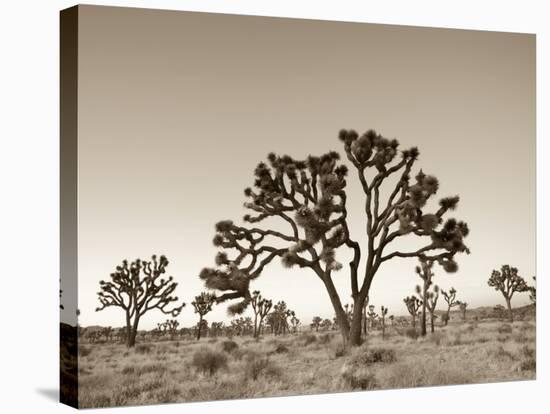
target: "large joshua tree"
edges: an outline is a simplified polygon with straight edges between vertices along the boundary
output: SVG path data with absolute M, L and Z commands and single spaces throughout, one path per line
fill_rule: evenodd
M 493 270 L 491 275 L 488 281 L 488 285 L 501 292 L 505 299 L 509 315 L 510 322 L 513 322 L 513 313 L 511 303 L 511 299 L 516 292 L 525 292 L 530 289 L 524 279 L 518 273 L 518 269 L 507 265 L 503 265 L 500 270 Z
M 201 292 L 201 294 L 195 297 L 194 301 L 192 303 L 195 313 L 199 313 L 199 321 L 197 327 L 197 334 L 196 339 L 200 340 L 203 329 L 203 322 L 204 316 L 210 312 L 216 300 L 216 298 L 214 294 L 206 292 Z
M 348 222 L 346 185 L 347 167 L 339 162 L 339 154 L 333 151 L 320 156 L 310 156 L 303 160 L 269 154 L 267 163 L 261 162 L 255 170 L 254 188 L 245 188 L 245 195 L 248 199 L 244 207 L 252 212 L 244 216 L 245 226 L 226 219 L 217 224 L 214 244 L 221 249 L 216 258 L 217 268 L 204 268 L 200 275 L 207 287 L 226 292 L 218 297 L 218 301 L 240 299 L 229 307 L 231 313 L 242 313 L 251 301 L 250 285 L 274 259 L 281 258 L 284 265 L 311 269 L 325 287 L 334 310 L 343 339 L 353 345 L 361 344 L 362 311 L 373 279 L 383 264 L 394 259 L 423 257 L 437 262 L 446 269 L 456 269 L 455 254 L 468 251 L 462 240 L 469 234 L 466 223 L 450 218 L 444 219 L 445 215 L 457 207 L 459 196 L 446 197 L 440 200 L 438 208 L 432 212 L 427 212 L 427 202 L 434 197 L 440 186 L 436 178 L 421 171 L 411 178 L 413 166 L 418 161 L 419 151 L 415 148 L 399 151 L 397 140 L 385 138 L 371 129 L 361 136 L 352 130 L 343 130 L 339 133 L 347 159 L 354 167 L 364 193 L 364 229 L 367 242 L 362 246 L 351 236 Z M 336 259 L 336 251 L 344 246 L 352 250 L 352 259 L 349 264 L 349 274 L 354 310 L 349 322 L 333 280 L 334 274 L 343 267 Z M 416 246 L 407 251 L 391 248 L 404 236 L 416 240 Z M 281 224 L 273 224 L 278 219 Z
M 115 272 L 110 275 L 111 281 L 100 281 L 100 289 L 98 295 L 101 306 L 95 309 L 99 311 L 112 306 L 121 308 L 125 311 L 127 347 L 134 347 L 139 323 L 144 314 L 156 308 L 165 314 L 177 317 L 185 305 L 183 302 L 179 307 L 174 304 L 178 302 L 178 297 L 173 295 L 177 285 L 172 276 L 165 278 L 166 268 L 169 263 L 166 257 L 153 255 L 151 261 L 147 261 L 138 259 L 130 263 L 125 259 L 121 265 L 116 267 Z

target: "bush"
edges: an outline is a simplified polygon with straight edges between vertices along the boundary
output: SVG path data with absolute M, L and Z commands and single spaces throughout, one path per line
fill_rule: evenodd
M 266 357 L 261 357 L 257 355 L 249 355 L 245 364 L 244 373 L 246 379 L 255 381 L 262 376 L 266 378 L 280 377 L 281 373 L 280 369 L 276 366 Z
M 289 351 L 288 347 L 286 345 L 282 344 L 278 344 L 275 349 L 274 352 L 275 353 L 281 354 L 282 353 L 288 353 Z
M 418 333 L 415 328 L 408 328 L 405 332 L 405 336 L 407 336 L 409 338 L 416 340 L 418 337 Z
M 84 357 L 85 357 L 91 354 L 92 350 L 92 348 L 89 348 L 81 346 L 80 348 L 79 346 L 79 356 Z
M 444 336 L 441 332 L 433 332 L 429 337 L 429 341 L 433 343 L 437 346 L 440 346 L 442 340 Z
M 511 334 L 513 330 L 512 326 L 509 324 L 504 324 L 500 326 L 499 326 L 497 331 L 498 331 L 499 334 Z
M 331 342 L 332 340 L 332 335 L 328 334 L 325 334 L 319 337 L 319 343 L 322 344 L 327 344 Z
M 375 388 L 377 384 L 376 378 L 374 374 L 370 372 L 368 366 L 360 366 L 350 361 L 342 366 L 341 376 L 344 384 L 348 386 L 352 389 L 357 389 L 366 390 Z
M 346 348 L 341 344 L 337 346 L 335 350 L 335 358 L 339 358 L 345 356 L 347 352 Z
M 522 361 L 521 362 L 519 366 L 519 370 L 522 371 L 536 371 L 536 360 L 533 358 L 529 358 Z
M 152 350 L 152 349 L 151 345 L 147 344 L 140 344 L 135 347 L 135 352 L 139 354 L 149 354 Z
M 221 343 L 223 351 L 230 353 L 238 348 L 238 344 L 235 342 L 231 340 L 226 340 Z
M 361 365 L 365 365 L 377 363 L 393 363 L 396 359 L 395 352 L 393 349 L 381 348 L 373 348 L 371 349 L 363 350 L 359 350 L 350 360 L 351 364 Z
M 204 348 L 195 352 L 192 359 L 192 366 L 196 368 L 200 372 L 210 375 L 212 375 L 222 368 L 227 368 L 227 357 L 223 353 L 211 350 L 212 349 Z
M 311 344 L 317 342 L 317 337 L 313 334 L 307 334 L 303 336 L 304 343 L 302 344 L 305 346 L 306 346 Z

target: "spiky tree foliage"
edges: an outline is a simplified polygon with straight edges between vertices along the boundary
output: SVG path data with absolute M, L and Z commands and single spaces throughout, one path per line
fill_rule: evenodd
M 416 328 L 416 317 L 418 313 L 419 309 L 422 304 L 422 301 L 415 296 L 408 296 L 403 300 L 406 305 L 407 309 L 410 314 L 412 318 L 412 324 L 413 328 Z
M 385 339 L 385 329 L 386 327 L 385 322 L 385 318 L 388 312 L 388 308 L 382 305 L 381 308 L 381 312 L 380 317 L 382 329 L 382 339 Z
M 166 257 L 153 255 L 151 261 L 146 261 L 138 259 L 130 263 L 124 259 L 121 265 L 116 267 L 115 272 L 110 274 L 110 281 L 100 281 L 100 289 L 98 295 L 101 306 L 95 309 L 100 311 L 108 307 L 119 307 L 124 310 L 126 318 L 127 342 L 128 347 L 134 347 L 140 319 L 148 312 L 157 309 L 166 314 L 177 317 L 186 304 L 182 302 L 179 306 L 174 305 L 178 302 L 178 296 L 172 296 L 178 284 L 174 282 L 172 275 L 165 279 L 166 268 L 169 263 Z
M 210 336 L 214 337 L 218 337 L 219 336 L 223 333 L 224 329 L 224 323 L 222 322 L 212 322 L 210 328 Z
M 531 301 L 535 304 L 536 304 L 536 278 L 534 275 L 533 278 L 534 285 L 528 287 L 529 291 L 529 297 Z
M 230 312 L 241 313 L 251 301 L 250 285 L 277 256 L 288 267 L 310 268 L 324 284 L 335 312 L 344 341 L 350 340 L 351 345 L 360 345 L 363 308 L 373 279 L 382 264 L 393 259 L 425 257 L 438 262 L 446 269 L 456 270 L 455 253 L 469 252 L 462 240 L 468 235 L 468 227 L 464 222 L 443 218 L 447 212 L 455 209 L 459 200 L 458 196 L 443 198 L 435 212 L 427 212 L 427 203 L 438 192 L 439 184 L 435 177 L 420 172 L 411 180 L 411 171 L 420 154 L 416 148 L 399 151 L 397 140 L 390 140 L 371 130 L 360 136 L 353 130 L 342 130 L 339 135 L 347 157 L 357 171 L 365 196 L 365 228 L 368 241 L 364 248 L 364 270 L 360 281 L 359 273 L 362 257 L 362 248 L 350 235 L 347 219 L 345 180 L 348 170 L 346 166 L 339 164 L 339 154 L 331 151 L 319 157 L 311 156 L 304 160 L 297 160 L 287 155 L 281 156 L 269 154 L 267 163 L 262 162 L 256 167 L 254 187 L 245 189 L 245 195 L 249 200 L 244 206 L 252 212 L 243 218 L 250 225 L 242 226 L 228 220 L 217 223 L 214 244 L 222 249 L 216 259 L 217 268 L 205 268 L 200 275 L 207 287 L 225 292 L 218 300 L 240 299 L 229 307 Z M 350 324 L 333 280 L 333 274 L 343 266 L 336 260 L 336 251 L 344 245 L 354 253 L 349 269 L 354 309 Z M 414 236 L 418 241 L 418 246 L 410 251 L 393 250 L 391 246 L 403 236 Z M 253 224 L 266 223 L 267 218 L 270 223 L 277 219 L 287 227 L 287 231 L 277 231 L 270 227 L 254 227 Z
M 389 318 L 391 323 L 391 327 L 394 328 L 395 318 L 395 316 L 394 315 L 390 315 Z
M 462 320 L 465 321 L 466 319 L 466 312 L 468 304 L 467 302 L 461 302 L 463 301 L 459 302 L 459 308 L 462 314 Z
M 426 302 L 426 306 L 430 315 L 430 323 L 431 333 L 434 333 L 435 329 L 435 325 L 434 322 L 436 317 L 435 312 L 437 304 L 439 298 L 439 294 L 440 290 L 438 285 L 434 285 L 433 290 L 426 292 L 425 297 Z
M 491 275 L 488 281 L 488 285 L 496 290 L 501 292 L 505 299 L 509 314 L 509 318 L 510 322 L 513 322 L 513 313 L 511 303 L 511 299 L 516 292 L 524 292 L 530 290 L 524 279 L 518 273 L 518 269 L 507 265 L 503 265 L 500 270 L 493 270 Z
M 251 302 L 250 302 L 254 312 L 254 334 L 253 334 L 256 339 L 260 334 L 263 321 L 271 309 L 273 304 L 271 300 L 264 299 L 259 291 L 254 291 L 251 298 Z
M 444 299 L 447 304 L 447 310 L 444 319 L 443 319 L 445 326 L 447 325 L 450 319 L 450 313 L 452 308 L 460 305 L 460 301 L 456 300 L 456 295 L 457 293 L 455 288 L 451 286 L 451 288 L 448 292 L 444 290 L 441 290 L 441 293 Z
M 309 325 L 313 328 L 311 329 L 315 329 L 316 332 L 318 332 L 318 330 L 321 325 L 322 321 L 323 321 L 321 317 L 317 316 L 316 316 L 312 319 L 312 323 Z
M 201 336 L 202 328 L 202 321 L 205 315 L 211 311 L 213 306 L 216 301 L 216 297 L 214 294 L 206 292 L 201 292 L 201 294 L 195 297 L 194 301 L 192 303 L 195 313 L 199 314 L 199 321 L 197 327 L 197 340 L 200 340 Z

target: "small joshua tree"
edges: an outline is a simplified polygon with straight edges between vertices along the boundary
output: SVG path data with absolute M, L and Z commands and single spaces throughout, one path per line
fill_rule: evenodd
M 151 261 L 145 261 L 138 259 L 130 263 L 124 259 L 121 265 L 116 267 L 115 272 L 110 275 L 111 281 L 100 281 L 100 289 L 98 295 L 101 306 L 95 309 L 99 311 L 111 306 L 123 308 L 126 317 L 127 347 L 134 347 L 139 323 L 143 315 L 152 310 L 157 309 L 166 314 L 177 317 L 185 305 L 184 303 L 169 310 L 169 306 L 178 302 L 178 297 L 173 295 L 177 285 L 172 276 L 165 278 L 166 268 L 169 262 L 166 257 L 153 255 Z
M 328 331 L 332 329 L 333 325 L 332 321 L 329 319 L 324 319 L 321 323 L 321 327 L 323 330 L 324 331 Z
M 462 314 L 462 320 L 465 321 L 466 319 L 466 311 L 468 304 L 467 302 L 459 302 L 459 308 Z
M 447 310 L 444 318 L 443 319 L 445 326 L 447 325 L 450 319 L 450 313 L 452 308 L 460 305 L 460 301 L 456 300 L 456 293 L 457 293 L 455 288 L 451 287 L 451 289 L 447 292 L 441 289 L 441 293 L 444 299 L 447 304 Z
M 106 343 L 107 342 L 111 340 L 113 335 L 113 328 L 110 326 L 106 326 L 108 327 L 104 327 L 100 332 L 100 336 L 101 334 L 105 339 Z
M 254 291 L 251 298 L 251 302 L 250 302 L 254 312 L 254 331 L 253 335 L 255 338 L 259 336 L 261 332 L 262 323 L 264 319 L 272 308 L 272 301 L 267 299 L 263 298 L 259 291 Z
M 165 329 L 169 335 L 171 340 L 173 340 L 177 333 L 179 325 L 180 325 L 178 321 L 175 319 L 169 319 L 164 322 Z
M 375 311 L 375 307 L 374 305 L 370 305 L 368 306 L 369 310 L 367 314 L 368 320 L 370 324 L 370 329 L 373 330 L 375 330 L 374 329 L 378 315 Z
M 511 303 L 511 299 L 516 292 L 524 292 L 530 290 L 524 279 L 518 274 L 518 269 L 507 265 L 503 265 L 500 271 L 494 269 L 488 281 L 488 285 L 501 292 L 505 299 L 508 310 L 510 322 L 513 322 L 513 313 Z
M 320 327 L 322 322 L 322 318 L 318 316 L 315 316 L 312 321 L 311 325 L 310 325 L 313 330 L 314 328 L 317 333 L 319 328 Z
M 382 329 L 382 339 L 385 339 L 385 318 L 388 312 L 388 308 L 382 305 L 381 308 L 381 313 L 380 317 Z
M 410 296 L 405 298 L 404 297 L 404 302 L 406 305 L 407 309 L 410 314 L 412 318 L 412 326 L 415 330 L 416 326 L 416 318 L 419 309 L 422 304 L 422 301 L 415 296 Z
M 300 321 L 295 315 L 294 311 L 293 310 L 290 320 L 292 328 L 292 332 L 295 333 L 298 331 L 298 327 L 300 323 Z
M 280 301 L 274 306 L 273 311 L 270 315 L 272 315 L 271 320 L 273 332 L 276 335 L 285 334 L 289 331 L 288 318 L 292 316 L 294 313 L 292 310 L 288 309 L 286 304 L 284 301 Z
M 436 306 L 439 298 L 439 288 L 436 284 L 433 288 L 433 291 L 428 291 L 426 294 L 426 299 L 427 303 L 426 304 L 428 311 L 430 315 L 430 321 L 431 333 L 434 333 L 434 321 L 436 316 L 435 313 Z
M 196 299 L 192 302 L 195 312 L 199 314 L 199 321 L 197 327 L 197 335 L 196 339 L 200 340 L 203 329 L 203 320 L 204 316 L 210 312 L 216 300 L 215 295 L 207 292 L 200 292 L 202 293 L 194 298 Z
M 394 328 L 395 318 L 395 316 L 394 315 L 390 315 L 389 317 L 392 329 Z

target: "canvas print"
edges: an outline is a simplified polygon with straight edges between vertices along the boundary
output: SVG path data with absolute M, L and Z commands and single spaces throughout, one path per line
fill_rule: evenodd
M 535 156 L 535 35 L 528 34 L 95 6 L 76 6 L 61 12 L 61 401 L 84 408 L 300 395 L 536 379 Z

